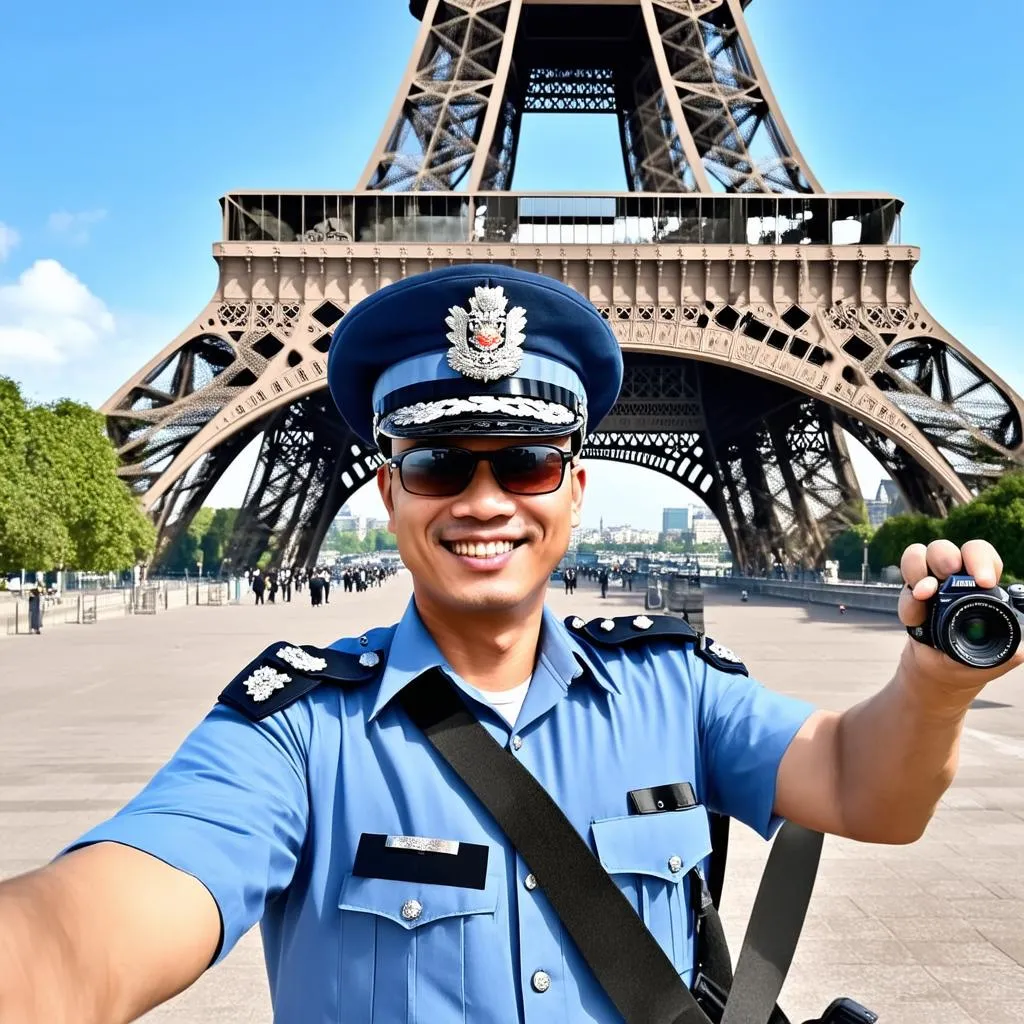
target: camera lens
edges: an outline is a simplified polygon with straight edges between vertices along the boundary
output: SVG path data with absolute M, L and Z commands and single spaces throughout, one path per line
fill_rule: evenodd
M 977 596 L 955 603 L 944 619 L 941 640 L 943 649 L 956 660 L 973 667 L 986 668 L 997 667 L 1012 657 L 1021 640 L 1021 631 L 1017 620 L 1003 603 L 983 596 Z

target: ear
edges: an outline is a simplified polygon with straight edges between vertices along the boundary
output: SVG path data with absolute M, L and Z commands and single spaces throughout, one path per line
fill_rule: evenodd
M 380 496 L 388 515 L 388 529 L 393 535 L 395 532 L 394 498 L 392 490 L 393 478 L 393 473 L 388 464 L 384 463 L 376 470 L 376 480 Z
M 586 469 L 580 465 L 573 465 L 571 469 L 571 524 L 573 528 L 580 526 L 583 500 L 586 483 Z

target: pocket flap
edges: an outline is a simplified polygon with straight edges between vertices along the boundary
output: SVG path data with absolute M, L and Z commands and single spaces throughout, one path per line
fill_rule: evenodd
M 609 874 L 637 874 L 653 876 L 675 883 L 680 882 L 690 870 L 711 853 L 711 841 L 707 812 L 703 806 L 696 806 L 685 810 L 626 816 L 594 821 L 592 827 L 597 853 L 601 864 Z
M 339 902 L 339 909 L 382 916 L 407 929 L 412 929 L 444 918 L 496 912 L 501 875 L 490 869 L 483 889 L 365 877 L 347 874 L 343 882 Z

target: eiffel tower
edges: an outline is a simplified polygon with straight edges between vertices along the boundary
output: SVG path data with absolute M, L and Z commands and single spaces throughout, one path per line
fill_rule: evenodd
M 410 11 L 422 22 L 408 69 L 359 189 L 346 193 L 237 193 L 222 197 L 223 237 L 213 248 L 220 273 L 215 295 L 195 320 L 116 393 L 103 408 L 127 478 L 156 521 L 163 549 L 184 529 L 232 460 L 256 437 L 262 445 L 228 553 L 235 567 L 252 564 L 266 550 L 277 564 L 312 561 L 340 505 L 371 477 L 381 457 L 347 431 L 325 389 L 325 357 L 333 327 L 361 298 L 406 275 L 457 262 L 504 262 L 559 278 L 585 295 L 612 324 L 624 351 L 626 374 L 620 402 L 587 442 L 586 456 L 646 466 L 690 488 L 717 513 L 739 566 L 755 571 L 779 560 L 810 566 L 820 563 L 829 539 L 857 518 L 860 495 L 843 431 L 856 438 L 882 463 L 910 509 L 941 516 L 1011 463 L 1024 463 L 1021 398 L 927 313 L 911 282 L 921 251 L 900 237 L 901 201 L 884 194 L 835 195 L 824 191 L 797 147 L 766 79 L 744 17 L 748 0 L 411 0 Z M 522 116 L 536 112 L 611 113 L 617 116 L 627 189 L 618 195 L 511 192 Z

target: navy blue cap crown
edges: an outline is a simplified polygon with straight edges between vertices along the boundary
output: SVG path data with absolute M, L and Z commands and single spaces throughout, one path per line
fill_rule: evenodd
M 593 431 L 615 403 L 622 381 L 623 366 L 620 347 L 607 322 L 583 296 L 552 278 L 501 265 L 455 265 L 404 279 L 377 292 L 355 305 L 335 330 L 328 358 L 328 383 L 333 399 L 349 427 L 366 442 L 376 445 L 378 437 L 435 437 L 448 435 L 557 436 Z

